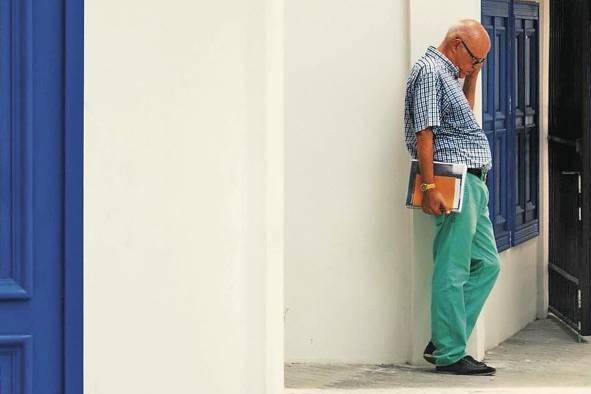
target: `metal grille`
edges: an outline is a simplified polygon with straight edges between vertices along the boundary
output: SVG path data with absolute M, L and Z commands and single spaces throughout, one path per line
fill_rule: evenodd
M 578 321 L 579 323 L 578 292 L 578 280 L 554 265 L 550 264 L 550 281 L 549 292 L 550 306 L 550 310 L 575 329 L 579 330 Z

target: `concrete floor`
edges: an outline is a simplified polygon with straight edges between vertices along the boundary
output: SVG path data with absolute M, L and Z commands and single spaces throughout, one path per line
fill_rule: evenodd
M 514 336 L 507 340 L 497 347 L 488 351 L 484 361 L 497 369 L 497 375 L 490 377 L 472 377 L 436 374 L 433 366 L 387 365 L 336 365 L 291 363 L 285 365 L 286 394 L 408 394 L 431 393 L 451 394 L 468 393 L 521 393 L 534 392 L 538 394 L 591 394 L 591 344 L 585 341 L 579 343 L 563 326 L 552 319 L 534 321 Z

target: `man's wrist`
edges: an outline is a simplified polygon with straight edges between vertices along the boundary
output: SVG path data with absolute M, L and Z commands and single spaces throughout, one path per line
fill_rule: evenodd
M 478 77 L 479 71 L 474 71 L 473 73 L 466 75 L 465 79 L 464 77 L 464 82 L 466 82 L 466 81 L 471 83 L 476 81 Z
M 431 182 L 423 182 L 425 183 L 421 183 L 420 188 L 421 191 L 426 192 L 426 191 L 435 189 L 436 186 L 435 183 Z

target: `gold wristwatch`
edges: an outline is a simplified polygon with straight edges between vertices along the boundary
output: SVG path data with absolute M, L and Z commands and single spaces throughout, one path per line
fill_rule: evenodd
M 431 184 L 426 183 L 422 183 L 420 186 L 420 190 L 423 192 L 427 191 L 428 190 L 433 189 L 437 186 L 436 185 L 435 183 L 429 183 Z

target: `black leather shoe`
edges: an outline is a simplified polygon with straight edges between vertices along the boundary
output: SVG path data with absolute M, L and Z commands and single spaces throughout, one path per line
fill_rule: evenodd
M 465 357 L 454 363 L 450 365 L 442 366 L 437 366 L 435 370 L 439 373 L 462 375 L 485 376 L 491 376 L 495 374 L 496 370 L 495 368 L 487 366 L 486 364 L 480 365 L 475 364 L 474 362 L 470 361 L 471 356 L 465 356 Z
M 432 341 L 430 341 L 427 345 L 423 353 L 423 356 L 426 361 L 432 364 L 435 364 L 435 359 L 433 355 L 434 352 L 436 348 Z
M 423 353 L 423 356 L 426 361 L 432 364 L 435 364 L 435 359 L 433 355 L 433 354 L 436 349 L 436 348 L 432 341 L 430 341 L 427 345 Z M 467 355 L 468 359 L 473 363 L 480 366 L 486 366 L 486 364 L 475 359 L 471 356 Z
M 475 364 L 481 366 L 485 366 L 487 365 L 483 362 L 481 362 L 473 358 L 472 356 L 469 355 L 465 357 L 468 357 L 469 361 L 470 361 Z

